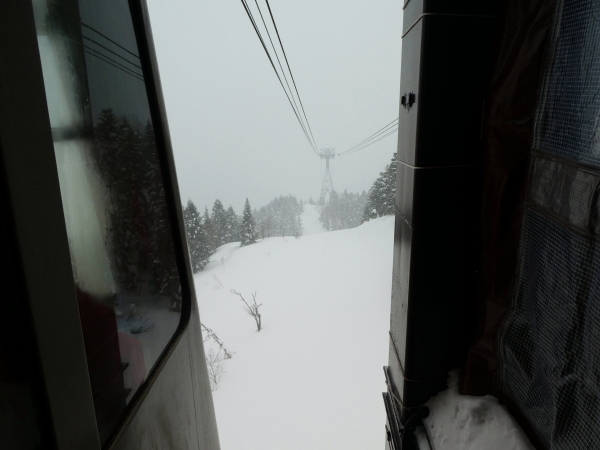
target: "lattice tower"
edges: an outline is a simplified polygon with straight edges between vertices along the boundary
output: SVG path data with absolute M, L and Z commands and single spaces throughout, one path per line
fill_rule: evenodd
M 326 159 L 326 167 L 324 176 L 322 186 L 320 197 L 320 202 L 324 204 L 326 195 L 331 193 L 333 191 L 333 187 L 329 164 L 330 159 L 335 159 L 335 150 L 331 148 L 327 148 L 325 149 L 321 149 L 319 154 L 321 159 Z

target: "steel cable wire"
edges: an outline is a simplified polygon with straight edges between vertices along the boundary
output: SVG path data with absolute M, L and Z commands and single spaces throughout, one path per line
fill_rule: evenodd
M 271 56 L 269 53 L 261 34 L 257 26 L 253 16 L 245 0 L 241 0 L 245 10 L 249 18 L 260 41 L 267 56 L 285 93 L 297 119 L 312 150 L 318 155 L 318 152 L 311 141 L 305 128 L 296 110 L 293 105 L 291 100 L 284 86 L 280 76 L 277 71 Z
M 270 16 L 272 20 L 278 39 L 283 52 L 286 63 L 295 88 L 296 92 L 298 98 L 309 130 L 314 142 L 315 148 L 319 148 L 318 147 L 315 140 L 308 120 L 297 88 L 293 74 L 290 67 L 289 62 L 278 31 L 272 11 L 269 4 L 268 0 L 265 0 L 269 11 Z
M 133 66 L 137 68 L 142 69 L 142 67 L 137 64 L 130 61 L 126 58 L 111 50 L 107 47 L 92 39 L 84 35 L 83 34 L 83 39 L 87 40 L 102 48 L 125 61 Z
M 143 75 L 138 73 L 131 69 L 121 64 L 108 56 L 97 50 L 87 46 L 85 44 L 83 45 L 85 53 L 89 54 L 98 58 L 120 70 L 139 79 L 143 81 Z
M 359 147 L 361 147 L 369 141 L 378 137 L 383 133 L 387 132 L 391 128 L 397 125 L 398 118 L 389 123 L 379 130 L 367 138 L 345 151 L 340 153 L 339 156 L 351 153 Z
M 374 141 L 368 143 L 363 146 L 358 148 L 351 151 L 344 152 L 344 153 L 340 155 L 348 155 L 354 153 L 355 153 L 366 148 L 383 139 L 388 136 L 397 132 L 399 128 L 397 128 L 380 137 Z
M 118 47 L 135 57 L 139 59 L 140 59 L 139 55 L 136 54 L 132 52 L 123 46 L 119 44 L 110 38 L 94 28 L 83 22 L 80 23 L 83 27 L 87 28 L 101 36 Z
M 295 106 L 296 111 L 301 110 L 299 109 L 294 96 L 290 86 L 285 72 L 283 68 L 277 51 L 272 40 L 261 10 L 257 0 L 255 0 L 255 3 L 259 12 L 263 25 L 264 26 L 272 48 L 277 60 L 290 94 Z M 317 150 L 316 144 L 312 146 Z

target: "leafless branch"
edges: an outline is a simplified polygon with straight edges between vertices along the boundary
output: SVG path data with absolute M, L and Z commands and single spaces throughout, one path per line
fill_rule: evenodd
M 232 356 L 225 347 L 223 342 L 221 341 L 213 330 L 207 327 L 202 323 L 201 324 L 202 329 L 205 333 L 205 335 L 202 342 L 207 342 L 211 338 L 219 347 L 219 354 L 222 350 L 224 353 L 224 359 L 230 359 Z
M 217 282 L 220 287 L 223 287 L 223 285 L 217 276 L 213 274 L 212 276 L 215 281 Z
M 210 349 L 206 356 L 206 360 L 207 366 L 210 382 L 211 387 L 211 391 L 217 390 L 217 386 L 223 374 L 225 373 L 223 359 L 220 354 L 220 350 L 216 354 L 213 349 Z
M 253 317 L 256 323 L 257 327 L 257 331 L 260 332 L 262 327 L 261 322 L 261 315 L 259 312 L 259 308 L 263 304 L 257 304 L 256 299 L 257 292 L 252 294 L 253 299 L 253 303 L 250 304 L 244 299 L 242 294 L 234 289 L 231 289 L 231 293 L 240 297 L 241 300 L 245 305 L 244 309 L 246 313 Z

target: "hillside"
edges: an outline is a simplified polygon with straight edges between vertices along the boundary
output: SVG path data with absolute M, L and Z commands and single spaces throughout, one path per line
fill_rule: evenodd
M 316 207 L 307 204 L 302 218 L 304 230 L 310 234 L 301 237 L 269 238 L 251 246 L 241 248 L 235 243 L 222 246 L 195 280 L 202 321 L 217 334 L 233 357 L 224 361 L 225 372 L 213 394 L 222 450 L 364 449 L 383 448 L 385 415 L 381 394 L 384 389 L 382 367 L 387 361 L 394 217 L 378 218 L 353 229 L 324 233 L 319 223 Z M 258 333 L 252 318 L 245 313 L 242 302 L 231 292 L 231 288 L 241 292 L 248 301 L 256 291 L 264 328 Z M 205 344 L 208 351 L 215 345 L 210 341 Z

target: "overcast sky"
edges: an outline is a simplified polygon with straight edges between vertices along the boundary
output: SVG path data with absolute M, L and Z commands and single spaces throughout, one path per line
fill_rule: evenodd
M 305 200 L 319 198 L 325 164 L 313 152 L 307 142 L 240 1 L 236 0 L 148 0 L 182 199 L 185 204 L 190 197 L 199 209 L 210 208 L 217 197 L 240 215 L 246 196 L 254 207 L 263 206 L 276 196 L 291 194 Z M 402 0 L 269 0 L 315 138 L 320 148 L 333 147 L 340 153 L 358 143 L 398 116 L 401 46 Z M 337 158 L 331 163 L 335 190 L 355 192 L 368 190 L 380 171 L 388 164 L 397 145 L 397 136 L 393 135 L 358 153 Z M 256 19 L 260 20 L 253 0 L 248 0 Z M 268 15 L 264 0 L 258 0 L 263 12 Z

